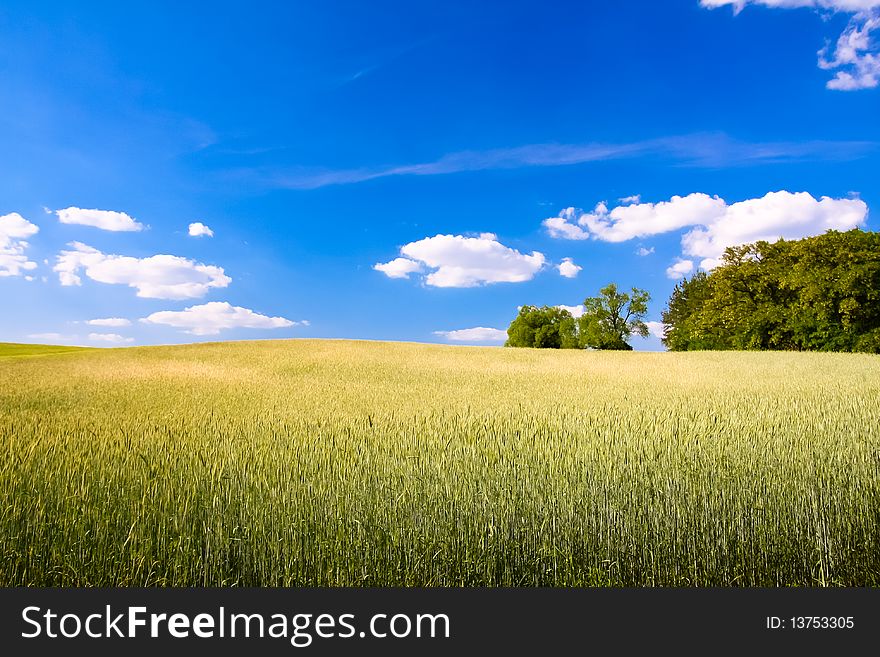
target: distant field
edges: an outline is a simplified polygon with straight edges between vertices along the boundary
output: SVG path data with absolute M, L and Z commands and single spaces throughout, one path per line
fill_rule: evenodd
M 0 586 L 330 585 L 599 586 L 880 585 L 880 356 L 779 353 L 620 353 L 518 350 L 339 341 L 298 340 L 62 352 L 35 358 L 24 347 L 0 345 Z
M 64 353 L 88 351 L 88 348 L 79 347 L 61 346 L 30 344 L 0 343 L 0 358 L 30 356 L 39 356 Z

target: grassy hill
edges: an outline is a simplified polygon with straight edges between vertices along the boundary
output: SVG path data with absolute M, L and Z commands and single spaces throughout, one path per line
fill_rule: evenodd
M 91 350 L 84 347 L 77 347 L 33 344 L 0 343 L 0 359 L 5 358 L 35 356 L 53 355 L 57 354 L 77 352 Z
M 848 354 L 563 352 L 349 341 L 294 340 L 95 350 L 62 349 L 35 359 L 22 346 L 0 346 L 0 583 L 11 585 L 551 585 L 880 585 L 880 357 Z

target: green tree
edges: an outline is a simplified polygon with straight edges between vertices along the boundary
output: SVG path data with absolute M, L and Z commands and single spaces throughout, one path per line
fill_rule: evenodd
M 700 273 L 676 285 L 662 320 L 668 326 L 664 342 L 670 350 L 713 349 L 763 349 L 786 350 L 861 351 L 880 353 L 880 234 L 855 229 L 845 232 L 829 231 L 822 235 L 796 240 L 762 241 L 726 249 L 720 266 L 708 274 Z
M 662 313 L 662 321 L 666 328 L 663 342 L 671 351 L 684 350 L 727 349 L 731 348 L 725 336 L 712 324 L 705 324 L 699 311 L 713 295 L 713 280 L 704 272 L 697 272 L 690 280 L 686 279 L 676 284 L 669 301 L 667 309 Z
M 567 310 L 547 306 L 539 307 L 526 305 L 521 307 L 517 316 L 511 323 L 508 329 L 508 339 L 504 346 L 515 347 L 548 348 L 564 349 L 577 348 L 578 344 L 574 317 Z
M 648 292 L 634 287 L 630 293 L 619 292 L 616 285 L 613 282 L 600 290 L 600 296 L 587 298 L 584 302 L 585 311 L 579 322 L 579 346 L 601 349 L 620 350 L 632 350 L 627 340 L 634 334 L 647 338 L 648 328 L 644 321 L 650 296 Z

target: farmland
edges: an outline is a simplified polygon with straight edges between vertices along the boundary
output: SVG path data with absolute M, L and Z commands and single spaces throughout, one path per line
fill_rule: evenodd
M 96 350 L 22 348 L 0 345 L 0 586 L 880 586 L 880 356 L 812 353 L 622 353 L 486 348 L 348 341 L 295 340 Z

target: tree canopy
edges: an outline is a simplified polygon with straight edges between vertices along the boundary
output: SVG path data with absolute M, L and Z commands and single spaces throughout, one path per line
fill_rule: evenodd
M 576 333 L 575 320 L 569 311 L 561 308 L 545 306 L 541 307 L 527 305 L 521 307 L 517 316 L 511 323 L 508 329 L 508 339 L 504 346 L 517 347 L 550 348 L 576 348 L 578 345 Z
M 584 302 L 585 311 L 579 322 L 579 340 L 581 346 L 599 349 L 624 350 L 632 350 L 628 340 L 634 333 L 647 338 L 648 328 L 644 321 L 650 295 L 645 291 L 633 287 L 630 293 L 619 292 L 616 285 L 612 283 L 600 290 L 600 296 L 587 298 Z
M 581 348 L 612 349 L 632 349 L 627 340 L 634 334 L 647 336 L 648 330 L 643 320 L 650 297 L 647 292 L 633 288 L 631 293 L 620 293 L 613 283 L 600 290 L 600 296 L 587 298 L 584 302 L 585 313 L 576 320 L 570 312 L 564 308 L 547 306 L 539 307 L 527 305 L 521 307 L 517 316 L 508 327 L 508 339 L 504 346 L 520 347 L 568 349 Z
M 664 343 L 671 350 L 727 349 L 752 349 L 880 352 L 880 234 L 855 229 L 845 232 L 829 231 L 822 235 L 798 240 L 762 241 L 726 249 L 721 265 L 710 273 L 699 273 L 677 284 L 662 316 L 666 328 Z

